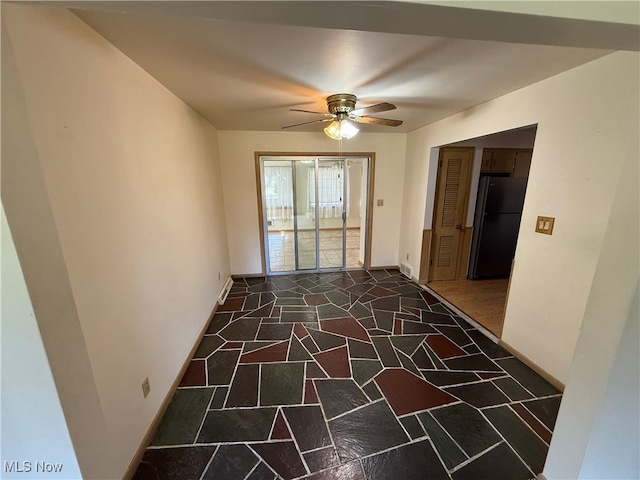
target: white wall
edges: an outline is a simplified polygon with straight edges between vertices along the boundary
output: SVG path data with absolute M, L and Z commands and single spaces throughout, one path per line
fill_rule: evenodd
M 307 153 L 323 153 L 338 152 L 338 143 L 322 133 L 283 132 L 218 131 L 223 184 L 225 215 L 227 222 L 228 241 L 232 274 L 258 274 L 262 272 L 260 246 L 257 187 L 254 152 Z M 373 230 L 371 263 L 373 267 L 398 265 L 398 249 L 406 134 L 372 134 L 360 133 L 355 137 L 342 143 L 343 152 L 375 152 L 374 198 L 384 200 L 384 206 L 373 208 Z
M 80 472 L 42 341 L 10 231 L 2 208 L 0 222 L 1 226 L 0 321 L 2 360 L 1 364 L 0 429 L 0 479 L 21 478 L 63 479 L 80 478 Z M 54 472 L 37 471 L 37 462 L 45 462 L 56 466 Z
M 3 63 L 2 198 L 83 477 L 121 478 L 214 306 L 217 294 L 230 272 L 228 260 L 216 130 L 129 59 L 66 9 L 3 3 Z M 151 395 L 143 400 L 141 383 L 148 375 L 151 386 Z
M 588 297 L 623 159 L 630 141 L 638 142 L 638 132 L 632 128 L 634 116 L 638 115 L 638 53 L 618 52 L 481 105 L 408 134 L 400 247 L 400 254 L 409 253 L 412 258 L 419 258 L 424 221 L 431 148 L 527 125 L 538 124 L 534 151 L 504 326 L 503 340 L 521 352 L 563 383 L 567 382 L 573 352 Z M 533 233 L 536 215 L 556 216 L 555 231 L 551 237 Z

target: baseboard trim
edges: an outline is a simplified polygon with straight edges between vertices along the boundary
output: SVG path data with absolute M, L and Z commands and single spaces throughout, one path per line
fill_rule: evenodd
M 565 384 L 560 381 L 525 355 L 503 340 L 499 338 L 498 344 L 516 357 L 526 365 L 533 370 L 556 388 L 562 392 L 564 392 Z
M 231 277 L 233 279 L 252 278 L 261 278 L 267 276 L 263 273 L 254 273 L 250 274 L 232 274 Z
M 131 461 L 122 480 L 130 480 L 132 479 L 143 456 L 157 428 L 169 405 L 177 388 L 189 365 L 219 306 L 216 302 L 208 319 L 198 335 L 195 342 L 182 366 L 173 382 L 160 407 L 149 427 L 141 443 Z

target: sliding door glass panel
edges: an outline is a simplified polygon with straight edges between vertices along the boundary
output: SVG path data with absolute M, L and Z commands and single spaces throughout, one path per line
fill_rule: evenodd
M 312 172 L 313 177 L 309 182 L 311 186 L 309 200 L 315 208 L 318 218 L 319 268 L 344 268 L 345 234 L 345 222 L 346 216 L 345 201 L 344 161 L 340 159 L 319 159 L 317 170 Z
M 265 161 L 263 165 L 264 197 L 264 206 L 268 236 L 268 271 L 275 272 L 292 271 L 296 269 L 295 258 L 294 206 L 293 199 L 293 161 Z
M 294 161 L 294 219 L 296 235 L 297 257 L 297 264 L 295 270 L 314 270 L 318 269 L 317 257 L 316 214 L 313 204 L 309 202 L 310 196 L 310 191 L 314 186 L 312 181 L 316 163 L 312 160 Z

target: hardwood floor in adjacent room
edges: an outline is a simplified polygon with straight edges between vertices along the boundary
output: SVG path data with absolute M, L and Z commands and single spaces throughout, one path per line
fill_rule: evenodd
M 462 279 L 458 280 L 429 282 L 427 286 L 499 338 L 501 338 L 503 325 L 505 303 L 508 289 L 508 279 L 501 278 L 499 279 L 475 280 Z

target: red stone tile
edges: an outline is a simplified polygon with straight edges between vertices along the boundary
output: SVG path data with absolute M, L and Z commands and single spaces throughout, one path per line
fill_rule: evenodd
M 227 342 L 220 348 L 223 349 L 237 349 L 242 348 L 243 344 L 242 342 Z
M 277 439 L 280 440 L 287 439 L 291 439 L 291 435 L 287 425 L 284 419 L 281 411 L 278 411 L 274 427 L 272 432 L 271 439 L 273 440 Z
M 440 301 L 434 296 L 428 292 L 423 290 L 420 293 L 423 298 L 428 305 L 433 305 L 441 302 Z
M 394 325 L 393 334 L 396 335 L 401 335 L 402 333 L 402 320 L 396 318 L 394 321 Z
M 367 342 L 371 341 L 365 328 L 354 318 L 339 318 L 335 319 L 321 320 L 321 330 L 327 332 L 333 333 L 347 337 Z
M 366 480 L 365 474 L 359 461 L 357 460 L 331 469 L 316 473 L 308 477 L 304 477 L 308 480 Z
M 281 362 L 285 362 L 289 345 L 289 341 L 285 341 L 280 343 L 259 349 L 240 356 L 240 363 L 258 363 Z
M 440 335 L 429 335 L 425 341 L 432 349 L 438 356 L 439 358 L 443 359 L 460 356 L 466 355 L 466 352 L 460 348 L 444 336 Z
M 281 307 L 279 306 L 274 306 L 271 315 L 273 317 L 280 317 L 281 313 Z
M 319 403 L 317 395 L 313 381 L 311 379 L 307 379 L 305 385 L 304 404 L 317 404 Z
M 384 288 L 383 287 L 375 286 L 367 292 L 369 294 L 378 297 L 384 297 L 389 296 L 398 295 L 398 293 Z
M 531 428 L 533 430 L 549 445 L 552 437 L 551 432 L 534 416 L 521 404 L 517 403 L 512 405 L 512 407 L 516 412 Z
M 180 382 L 179 386 L 206 386 L 206 376 L 205 372 L 206 366 L 205 360 L 192 360 L 189 364 Z
M 403 415 L 459 401 L 454 397 L 403 369 L 392 368 L 384 370 L 375 377 L 375 381 L 383 394 L 387 399 L 391 407 L 398 416 Z
M 306 329 L 302 324 L 298 323 L 297 322 L 294 326 L 293 331 L 298 338 L 301 339 L 305 338 L 309 335 Z
M 506 376 L 507 375 L 503 372 L 477 372 L 476 374 L 480 376 L 483 379 L 491 379 L 493 378 Z
M 219 306 L 216 311 L 216 312 L 239 311 L 241 310 L 245 300 L 242 296 L 237 298 L 227 298 L 224 304 Z
M 351 375 L 350 364 L 347 351 L 347 346 L 338 348 L 313 355 L 317 362 L 318 362 L 331 378 L 349 378 Z
M 421 313 L 420 309 L 409 307 L 403 307 L 403 309 L 402 310 L 408 313 L 410 313 L 419 317 L 419 318 L 421 317 Z
M 330 303 L 330 302 L 327 297 L 323 294 L 307 294 L 309 295 L 304 295 L 304 299 L 308 306 L 316 306 Z

